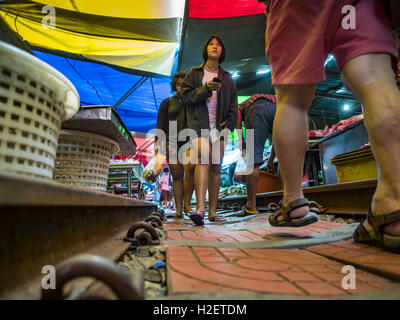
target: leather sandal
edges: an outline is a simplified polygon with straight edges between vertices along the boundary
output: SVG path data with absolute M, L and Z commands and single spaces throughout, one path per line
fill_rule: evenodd
M 318 220 L 316 213 L 319 210 L 316 208 L 311 208 L 308 213 L 304 216 L 300 218 L 291 218 L 290 213 L 294 210 L 301 207 L 309 206 L 313 203 L 310 203 L 307 198 L 300 198 L 290 202 L 287 206 L 283 206 L 282 200 L 280 203 L 280 207 L 276 210 L 274 212 L 269 218 L 269 222 L 272 226 L 281 227 L 299 227 L 308 225 L 317 222 Z M 278 221 L 278 217 L 280 214 L 284 219 L 282 221 Z
M 400 236 L 395 236 L 387 234 L 383 231 L 384 227 L 389 224 L 400 221 L 400 211 L 396 211 L 388 214 L 373 216 L 370 207 L 367 218 L 364 222 L 359 224 L 354 233 L 354 240 L 355 242 L 368 244 L 378 246 L 384 249 L 394 252 L 400 252 Z

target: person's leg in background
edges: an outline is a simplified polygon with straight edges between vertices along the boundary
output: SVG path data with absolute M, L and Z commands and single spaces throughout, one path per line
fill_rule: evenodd
M 176 211 L 176 215 L 179 216 L 183 216 L 182 213 L 183 202 L 184 188 L 184 167 L 182 164 L 178 163 L 176 164 L 169 164 L 170 170 L 172 174 L 173 180 L 173 196 L 175 201 Z
M 167 209 L 168 209 L 169 199 L 169 193 L 168 195 L 169 191 L 167 190 L 163 190 L 161 191 L 163 200 L 164 208 Z
M 254 163 L 254 168 L 251 174 L 247 175 L 246 179 L 247 195 L 247 202 L 246 209 L 252 213 L 258 212 L 257 208 L 256 207 L 256 196 L 260 173 L 259 166 L 260 168 L 260 163 L 256 163 L 255 165 Z
M 275 109 L 275 105 L 267 99 L 262 98 L 256 100 L 252 105 L 248 107 L 245 118 L 246 130 L 254 130 L 254 151 L 253 155 L 247 152 L 247 156 L 253 156 L 254 168 L 251 174 L 246 177 L 247 195 L 247 205 L 244 210 L 243 214 L 250 213 L 258 213 L 256 206 L 256 196 L 260 173 L 259 167 L 263 162 L 263 157 L 264 149 L 268 136 L 270 136 L 272 132 L 272 125 L 274 118 L 271 108 Z M 246 146 L 250 146 L 248 142 Z
M 168 196 L 167 210 L 168 209 L 169 209 L 171 205 L 172 193 L 172 192 L 168 190 L 167 192 Z
M 391 55 L 380 53 L 372 53 L 359 56 L 346 63 L 343 68 L 342 73 L 343 78 L 346 83 L 360 100 L 364 106 L 364 118 L 368 131 L 372 150 L 377 163 L 378 171 L 378 184 L 372 202 L 371 207 L 372 215 L 376 216 L 387 213 L 391 213 L 400 210 L 400 92 L 395 81 L 395 76 L 391 64 Z M 400 222 L 395 222 L 385 227 L 383 232 L 395 235 L 400 235 Z
M 201 138 L 193 139 L 192 143 L 194 151 L 191 155 L 193 157 L 197 155 L 197 159 L 192 159 L 192 163 L 196 164 L 195 165 L 194 176 L 194 185 L 196 197 L 197 212 L 201 213 L 205 213 L 205 200 L 208 183 L 208 178 L 209 164 L 208 159 L 210 152 L 209 138 L 199 137 Z
M 184 190 L 183 194 L 184 198 L 184 207 L 183 209 L 185 213 L 189 213 L 192 212 L 190 205 L 194 189 L 194 177 L 195 167 L 196 166 L 189 162 L 184 165 L 185 176 L 184 177 Z M 186 157 L 189 161 L 190 159 L 190 152 L 189 149 L 186 153 Z

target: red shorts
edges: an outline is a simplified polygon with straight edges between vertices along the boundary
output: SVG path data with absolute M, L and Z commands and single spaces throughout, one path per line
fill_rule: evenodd
M 324 64 L 330 52 L 334 55 L 340 71 L 348 61 L 363 54 L 380 52 L 389 54 L 393 56 L 393 62 L 397 62 L 397 47 L 396 38 L 392 32 L 391 24 L 387 11 L 386 0 L 272 0 L 270 6 L 267 22 L 266 35 L 266 54 L 271 66 L 272 80 L 272 85 L 316 83 L 325 80 Z M 347 11 L 342 15 L 342 8 L 346 5 L 352 5 L 355 9 L 356 29 L 342 29 L 342 19 L 348 15 Z

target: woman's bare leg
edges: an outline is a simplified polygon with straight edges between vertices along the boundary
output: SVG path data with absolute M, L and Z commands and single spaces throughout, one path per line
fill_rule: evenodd
M 195 163 L 194 178 L 194 185 L 196 197 L 196 203 L 198 211 L 205 211 L 205 198 L 207 189 L 208 181 L 208 173 L 209 169 L 208 158 L 210 146 L 209 145 L 209 138 L 197 138 L 192 141 L 193 147 L 195 149 L 193 153 L 193 158 L 196 154 L 198 159 L 193 159 L 191 163 Z
M 210 164 L 209 176 L 208 180 L 209 202 L 209 213 L 208 217 L 209 219 L 216 215 L 216 211 L 218 200 L 220 184 L 221 165 L 224 154 L 226 144 L 222 138 L 220 140 L 212 145 L 212 149 L 211 154 L 215 155 L 217 155 L 214 153 L 219 151 L 219 159 L 214 159 L 214 163 Z M 211 155 L 210 156 L 210 160 L 211 159 Z
M 182 215 L 182 206 L 184 190 L 184 168 L 182 164 L 178 163 L 176 164 L 171 164 L 169 165 L 173 179 L 173 195 L 175 200 L 176 212 L 177 215 Z

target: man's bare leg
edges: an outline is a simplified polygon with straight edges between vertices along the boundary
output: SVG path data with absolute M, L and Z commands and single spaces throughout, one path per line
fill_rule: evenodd
M 371 205 L 371 209 L 374 216 L 400 210 L 400 92 L 395 82 L 395 78 L 394 73 L 391 67 L 391 58 L 388 54 L 378 53 L 372 53 L 359 56 L 349 61 L 343 68 L 342 76 L 344 80 L 354 93 L 360 99 L 364 106 L 364 117 L 370 140 L 373 153 L 377 162 L 378 172 L 378 184 Z M 389 224 L 384 230 L 385 232 L 394 235 L 400 235 L 400 222 Z
M 260 172 L 259 168 L 260 164 L 256 164 L 255 163 L 253 172 L 249 175 L 248 174 L 246 178 L 247 196 L 247 204 L 246 206 L 248 210 L 253 212 L 257 212 L 256 203 L 256 197 L 258 182 L 259 182 Z
M 184 182 L 184 193 L 183 191 L 184 197 L 184 212 L 188 212 L 192 211 L 190 204 L 192 197 L 192 196 L 194 189 L 194 177 L 195 165 L 189 163 L 184 166 L 185 173 Z
M 316 84 L 303 84 L 301 85 L 278 85 L 274 87 L 277 94 L 277 109 L 273 129 L 273 138 L 275 149 L 278 159 L 282 178 L 284 186 L 284 196 L 283 203 L 285 206 L 292 201 L 302 197 L 304 197 L 301 186 L 304 160 L 306 151 L 308 147 L 308 117 L 307 113 L 312 101 Z M 290 214 L 290 218 L 297 218 L 305 216 L 308 212 L 308 206 L 293 210 Z M 283 220 L 282 214 L 276 219 L 279 221 Z

